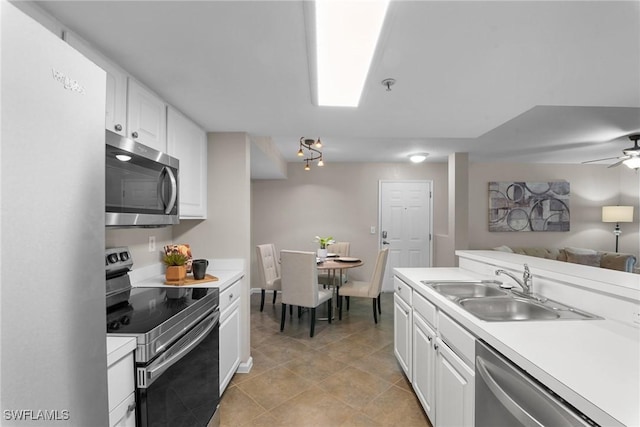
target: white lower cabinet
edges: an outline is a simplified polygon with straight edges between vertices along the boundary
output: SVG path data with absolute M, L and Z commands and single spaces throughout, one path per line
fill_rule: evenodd
M 394 349 L 397 360 L 407 376 L 433 427 L 472 427 L 474 422 L 475 376 L 473 364 L 475 356 L 475 337 L 416 291 L 397 277 L 394 277 Z
M 220 293 L 220 311 L 219 344 L 219 369 L 220 395 L 222 395 L 236 371 L 240 363 L 240 302 L 241 304 L 240 291 L 241 281 L 238 281 Z
M 438 337 L 436 343 L 437 352 L 436 373 L 436 418 L 435 427 L 460 427 L 473 426 L 474 412 L 474 397 L 475 375 L 474 370 L 465 363 Z
M 412 378 L 412 370 L 411 355 L 412 357 L 411 343 L 412 339 L 411 334 L 412 325 L 411 318 L 411 307 L 396 293 L 394 296 L 394 352 L 399 363 L 410 382 Z
M 118 337 L 116 338 L 107 338 L 107 346 L 108 352 L 107 357 L 108 367 L 107 371 L 108 391 L 109 427 L 135 427 L 136 423 L 136 413 L 135 390 L 134 352 L 136 347 L 136 339 Z
M 415 392 L 430 420 L 435 424 L 435 392 L 436 378 L 435 374 L 436 368 L 436 350 L 435 345 L 436 337 L 436 333 L 423 318 L 419 313 L 413 312 L 413 379 L 412 383 Z

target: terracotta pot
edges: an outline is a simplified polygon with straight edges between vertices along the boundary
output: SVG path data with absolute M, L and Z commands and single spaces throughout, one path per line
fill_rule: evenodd
M 175 281 L 182 280 L 186 278 L 187 272 L 186 266 L 167 266 L 165 276 L 166 276 L 166 280 L 171 281 Z

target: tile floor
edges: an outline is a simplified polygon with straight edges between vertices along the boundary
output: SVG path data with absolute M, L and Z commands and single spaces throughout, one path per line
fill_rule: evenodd
M 264 311 L 259 313 L 260 294 L 251 295 L 251 350 L 254 364 L 250 373 L 235 375 L 221 398 L 221 426 L 315 426 L 322 427 L 345 426 L 431 426 L 393 354 L 393 299 L 390 293 L 382 296 L 382 313 L 376 326 L 373 321 L 370 299 L 352 298 L 350 312 L 343 312 L 343 321 L 335 320 L 330 325 L 325 321 L 317 321 L 314 338 L 309 338 L 309 313 L 305 312 L 299 320 L 295 309 L 293 319 L 288 314 L 284 332 L 279 332 L 281 307 L 279 297 L 275 306 L 271 304 L 271 296 L 267 294 Z

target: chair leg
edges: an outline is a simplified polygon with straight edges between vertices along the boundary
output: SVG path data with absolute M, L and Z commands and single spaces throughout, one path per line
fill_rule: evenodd
M 339 316 L 339 320 L 342 320 L 342 304 L 343 306 L 342 299 L 344 297 L 340 296 L 338 300 L 339 301 L 338 308 Z
M 328 305 L 328 323 L 331 324 L 332 320 L 332 299 L 329 299 L 327 303 Z
M 291 317 L 293 314 L 293 305 L 289 305 L 289 313 Z
M 346 297 L 347 307 L 347 311 L 349 311 L 350 305 L 350 297 L 348 296 Z
M 298 319 L 301 318 L 302 314 L 302 307 L 300 306 L 298 306 Z
M 286 316 L 286 304 L 282 303 L 281 321 L 280 330 L 282 332 L 284 328 Z
M 264 307 L 265 295 L 266 292 L 265 289 L 262 289 L 261 292 L 261 297 L 260 312 L 262 312 Z
M 314 335 L 315 324 L 316 318 L 316 308 L 312 308 L 311 310 L 310 329 L 310 337 L 313 337 Z
M 372 299 L 372 303 L 373 311 L 374 321 L 376 324 L 378 323 L 377 318 L 377 303 L 376 298 L 374 298 Z
M 378 312 L 381 316 L 381 294 L 379 294 L 377 298 Z
M 272 304 L 275 304 L 276 302 L 277 294 L 277 290 L 274 290 L 273 293 L 273 300 Z

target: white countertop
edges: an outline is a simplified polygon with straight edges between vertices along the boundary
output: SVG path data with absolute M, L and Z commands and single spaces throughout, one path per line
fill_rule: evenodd
M 395 268 L 395 274 L 411 285 L 415 291 L 429 300 L 475 335 L 488 343 L 589 417 L 604 426 L 640 426 L 640 329 L 611 320 L 571 320 L 504 322 L 486 322 L 475 317 L 445 297 L 420 282 L 426 280 L 495 279 L 495 276 L 485 276 L 457 268 Z
M 218 281 L 205 282 L 196 284 L 179 286 L 165 284 L 165 278 L 164 274 L 155 275 L 146 279 L 132 284 L 133 287 L 159 287 L 176 289 L 177 288 L 211 288 L 218 287 L 221 291 L 244 276 L 244 272 L 240 270 L 222 270 L 213 268 L 209 268 L 206 273 L 218 278 Z
M 119 360 L 123 357 L 132 352 L 136 349 L 136 339 L 127 337 L 118 337 L 106 336 L 107 358 L 107 366 L 110 366 Z

